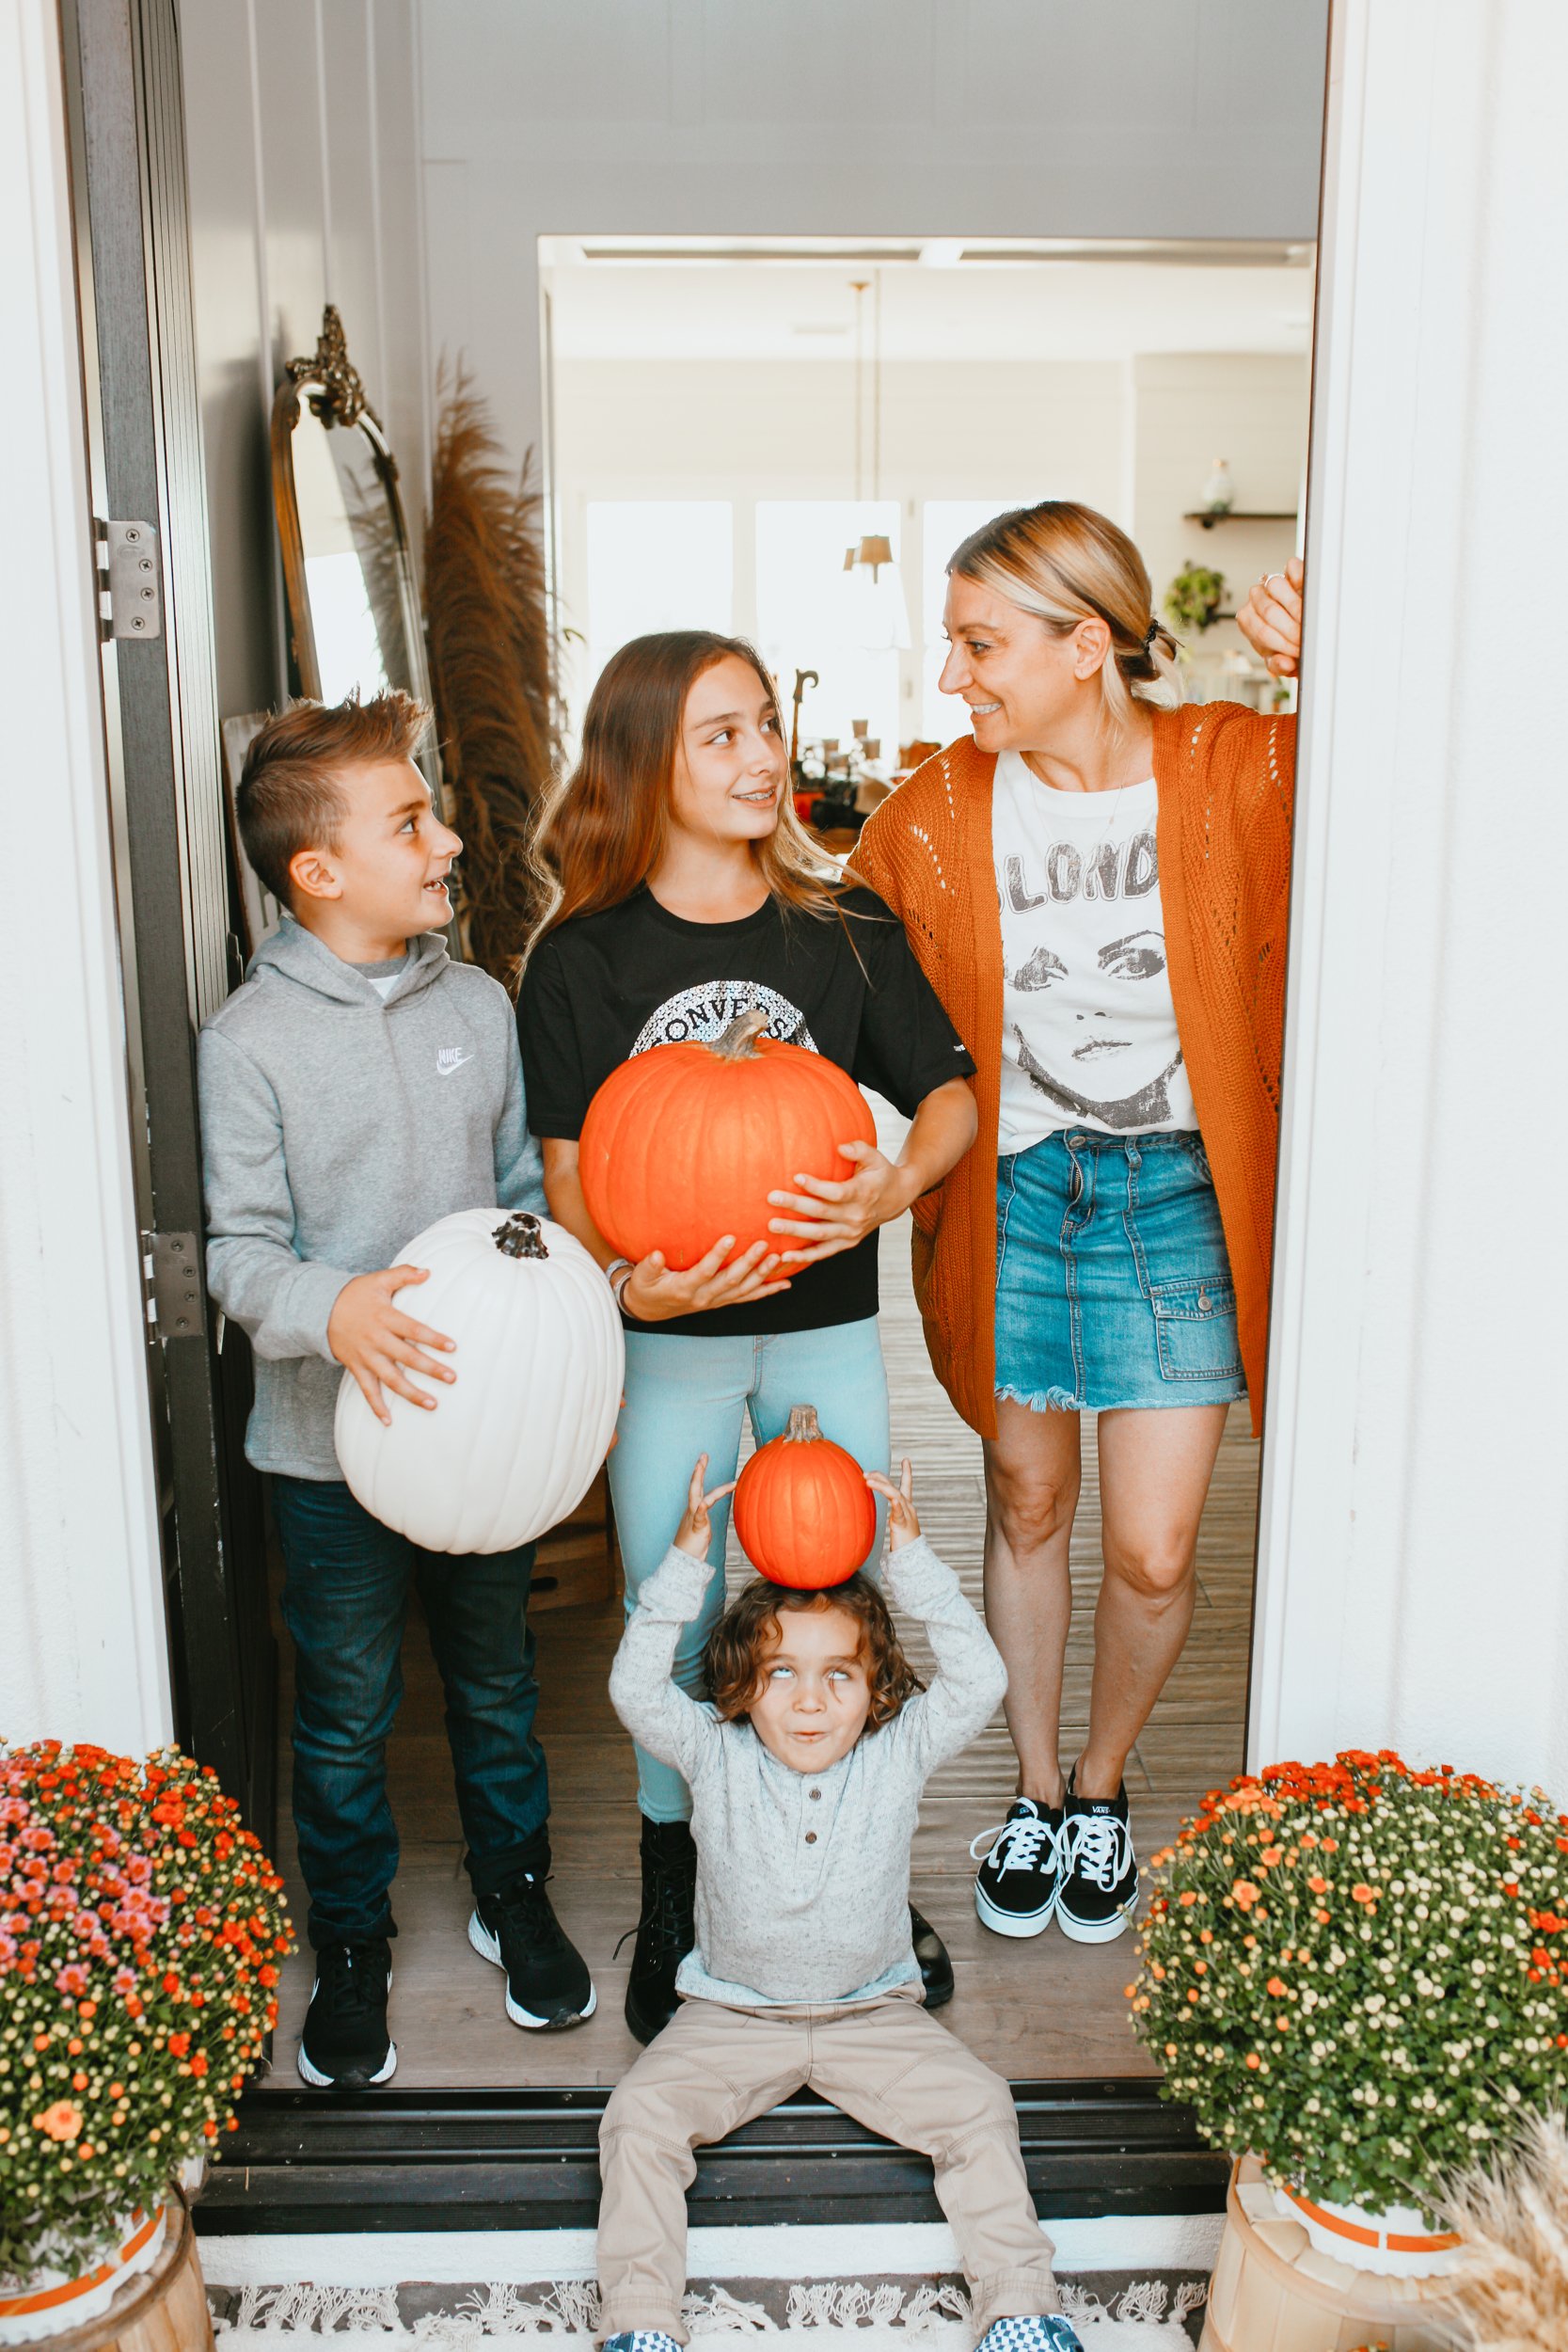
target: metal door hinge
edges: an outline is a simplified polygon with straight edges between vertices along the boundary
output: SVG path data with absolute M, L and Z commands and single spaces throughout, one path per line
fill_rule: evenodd
M 157 638 L 162 632 L 162 585 L 157 530 L 144 520 L 95 520 L 96 567 L 99 580 L 100 628 L 103 639 Z
M 145 1307 L 149 1327 L 163 1342 L 204 1334 L 206 1325 L 200 1247 L 193 1232 L 162 1233 L 143 1232 L 141 1235 Z

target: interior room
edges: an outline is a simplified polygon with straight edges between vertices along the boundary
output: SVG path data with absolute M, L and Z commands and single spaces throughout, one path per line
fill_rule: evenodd
M 697 626 L 752 637 L 775 677 L 796 738 L 798 803 L 834 855 L 853 860 L 856 825 L 926 754 L 964 731 L 962 706 L 939 691 L 946 562 L 958 543 L 994 513 L 1048 497 L 1079 500 L 1121 520 L 1148 561 L 1157 602 L 1181 640 L 1187 698 L 1289 707 L 1294 695 L 1251 655 L 1232 617 L 1249 581 L 1296 552 L 1306 463 L 1313 276 L 1311 246 L 870 240 L 655 239 L 630 235 L 541 240 L 552 612 L 568 758 L 588 691 L 609 654 L 644 630 Z M 405 2022 L 400 2087 L 612 2085 L 637 2052 L 621 2012 L 639 1900 L 634 1770 L 606 1690 L 623 1610 L 601 1484 L 571 1526 L 545 1541 L 536 1595 L 542 1737 L 552 1770 L 553 1900 L 595 1975 L 596 2014 L 572 2034 L 519 2035 L 498 2010 L 488 1969 L 461 1947 L 467 1898 L 458 1814 L 444 1770 L 440 1689 L 420 1628 L 405 1643 L 406 1695 L 388 1757 L 403 1851 L 398 1884 L 397 2015 Z M 916 1849 L 913 1899 L 945 1941 L 956 1969 L 952 2026 L 1013 2079 L 1063 2080 L 1153 2072 L 1126 2026 L 1122 1947 L 1007 1942 L 976 1920 L 971 1845 L 1004 1820 L 1017 1766 L 1000 1712 L 980 1740 L 930 1784 Z M 1129 1770 L 1134 1836 L 1148 1852 L 1243 1759 L 1259 1456 L 1245 1403 L 1233 1405 L 1201 1528 L 1196 1625 Z M 882 1237 L 883 1336 L 892 1390 L 894 1458 L 912 1456 L 926 1525 L 978 1603 L 985 1516 L 980 1443 L 944 1397 L 927 1360 L 911 1280 L 908 1218 Z M 1074 1531 L 1074 1609 L 1064 1732 L 1069 1750 L 1086 1729 L 1101 1544 L 1093 1417 L 1085 1415 L 1085 1487 Z M 311 1975 L 304 1953 L 286 1971 L 274 2078 L 290 2081 Z M 867 533 L 885 536 L 891 556 L 872 583 L 844 564 Z M 291 1682 L 285 1643 L 277 1744 L 286 1776 Z M 879 1102 L 883 1148 L 895 1152 L 902 1122 Z M 731 1530 L 731 1592 L 751 1570 Z

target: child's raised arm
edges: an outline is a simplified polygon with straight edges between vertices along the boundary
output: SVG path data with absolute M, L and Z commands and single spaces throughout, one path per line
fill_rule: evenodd
M 623 1724 L 644 1748 L 691 1780 L 704 1754 L 720 1736 L 716 1721 L 673 1681 L 671 1671 L 681 1628 L 699 1613 L 713 1573 L 705 1557 L 711 1537 L 710 1506 L 733 1490 L 734 1481 L 706 1493 L 703 1486 L 708 1459 L 705 1454 L 694 1466 L 687 1507 L 672 1547 L 654 1575 L 642 1583 L 636 1609 L 625 1631 L 612 1666 L 609 1695 Z
M 883 1580 L 888 1600 L 926 1627 L 939 1670 L 928 1689 L 905 1704 L 898 1716 L 879 1734 L 913 1756 L 924 1776 L 966 1746 L 986 1724 L 1006 1692 L 1007 1671 L 978 1613 L 964 1597 L 958 1579 L 923 1536 L 913 1509 L 911 1467 L 906 1457 L 898 1487 L 876 1473 L 867 1473 L 867 1485 L 888 1501 L 891 1550 Z

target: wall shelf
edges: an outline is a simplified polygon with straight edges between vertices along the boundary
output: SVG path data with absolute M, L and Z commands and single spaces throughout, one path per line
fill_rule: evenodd
M 1184 514 L 1183 519 L 1199 523 L 1207 531 L 1218 524 L 1231 522 L 1295 523 L 1298 518 L 1296 510 L 1231 510 L 1217 512 L 1194 511 Z

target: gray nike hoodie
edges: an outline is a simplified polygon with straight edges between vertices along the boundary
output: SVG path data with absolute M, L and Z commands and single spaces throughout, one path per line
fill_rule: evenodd
M 209 1291 L 225 1313 L 247 1331 L 255 1353 L 256 1394 L 245 1440 L 247 1457 L 261 1470 L 320 1481 L 341 1478 L 332 1431 L 341 1370 L 327 1347 L 327 1322 L 338 1295 L 351 1277 L 397 1263 L 407 1243 L 434 1220 L 464 1209 L 492 1205 L 546 1213 L 538 1147 L 529 1135 L 514 1010 L 504 990 L 480 967 L 453 962 L 439 933 L 418 938 L 385 999 L 371 980 L 290 917 L 256 951 L 243 985 L 202 1027 L 198 1046 Z

